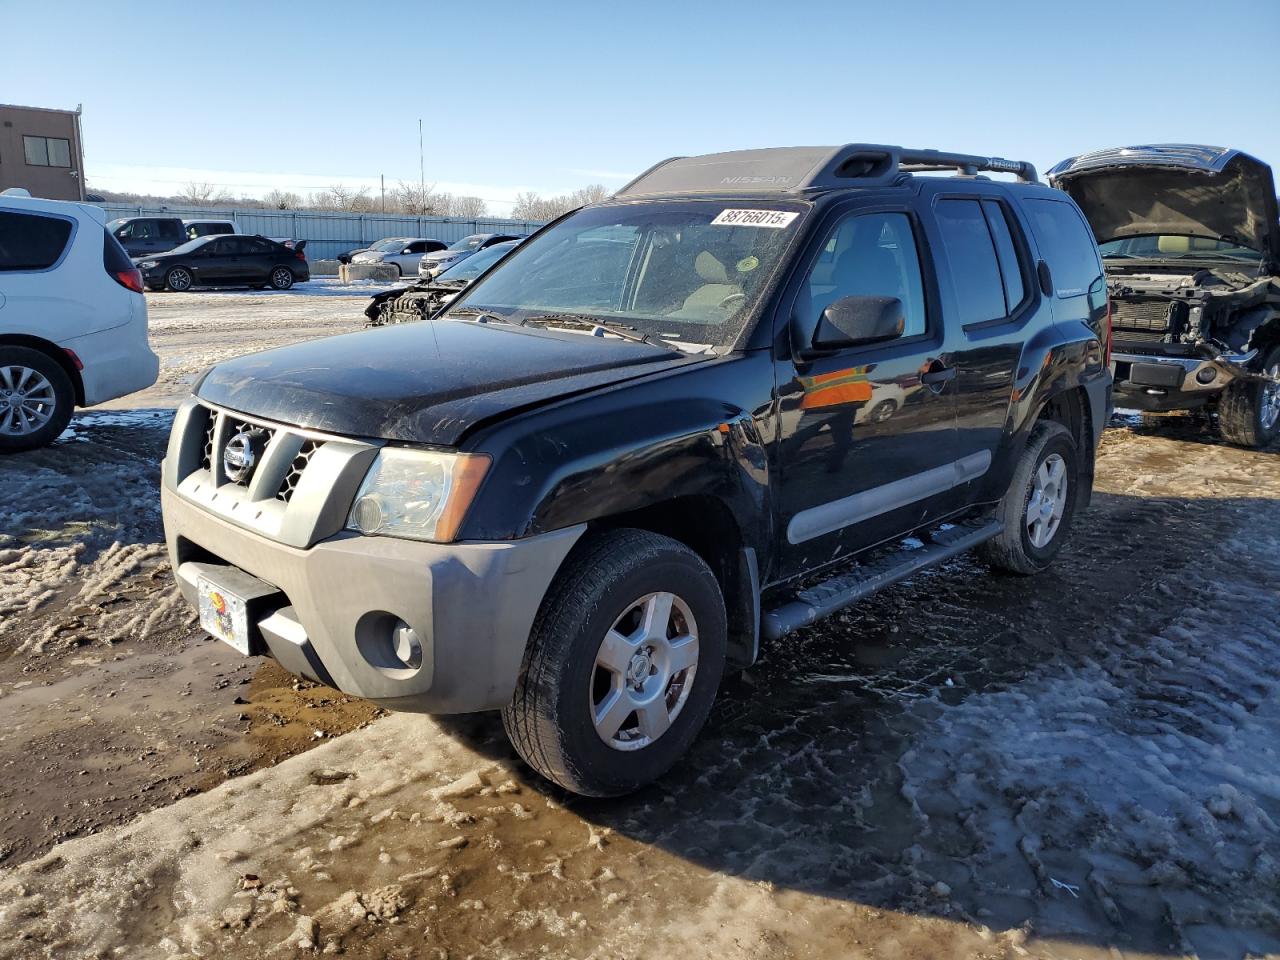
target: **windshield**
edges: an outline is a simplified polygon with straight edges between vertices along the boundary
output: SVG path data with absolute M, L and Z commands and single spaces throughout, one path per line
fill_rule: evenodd
M 807 205 L 798 202 L 744 201 L 653 201 L 584 208 L 522 244 L 500 268 L 467 290 L 452 306 L 450 314 L 467 307 L 517 321 L 561 314 L 590 317 L 631 327 L 637 332 L 670 341 L 718 346 L 732 344 L 746 326 L 799 229 Z
M 482 243 L 487 235 L 478 234 L 465 237 L 451 244 L 447 249 L 453 251 L 462 251 L 475 249 Z
M 1103 258 L 1119 259 L 1130 258 L 1156 259 L 1228 259 L 1251 263 L 1259 263 L 1263 256 L 1257 251 L 1232 241 L 1180 235 L 1143 235 L 1104 242 L 1098 246 Z
M 398 248 L 402 248 L 408 242 L 402 238 L 387 238 L 379 241 L 368 248 L 371 251 L 383 252 Z
M 437 278 L 437 282 L 447 282 L 456 281 L 467 282 L 478 276 L 490 266 L 509 252 L 517 245 L 515 241 L 510 241 L 496 244 L 479 252 L 464 260 L 456 266 L 442 272 Z

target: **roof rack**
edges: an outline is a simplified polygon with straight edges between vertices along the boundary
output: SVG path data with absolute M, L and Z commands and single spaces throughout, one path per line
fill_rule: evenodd
M 1026 183 L 1039 182 L 1035 168 L 1030 162 L 879 144 L 848 144 L 840 146 L 771 148 L 672 158 L 658 163 L 619 190 L 616 195 L 622 197 L 704 193 L 773 193 L 794 195 L 838 188 L 894 185 L 913 172 L 953 170 L 964 176 L 975 176 L 981 171 L 1009 173 Z

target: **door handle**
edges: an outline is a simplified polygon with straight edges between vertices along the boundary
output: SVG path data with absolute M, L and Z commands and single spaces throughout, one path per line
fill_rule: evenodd
M 935 360 L 930 365 L 927 371 L 920 376 L 921 383 L 928 386 L 936 392 L 940 392 L 944 385 L 956 376 L 957 370 L 955 366 L 945 367 L 941 361 Z

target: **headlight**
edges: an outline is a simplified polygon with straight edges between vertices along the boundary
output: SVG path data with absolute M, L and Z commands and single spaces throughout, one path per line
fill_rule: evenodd
M 346 527 L 368 535 L 380 535 L 438 542 L 450 542 L 456 537 L 459 527 L 490 464 L 489 456 L 443 453 L 384 446 L 368 471 L 355 497 Z
M 152 260 L 147 261 L 143 261 L 138 264 L 139 269 L 145 270 L 154 268 L 158 265 L 158 261 Z

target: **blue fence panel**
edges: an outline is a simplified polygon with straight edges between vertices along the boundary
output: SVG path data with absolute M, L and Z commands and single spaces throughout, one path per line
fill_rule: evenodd
M 354 214 L 306 210 L 226 209 L 193 207 L 178 205 L 154 207 L 112 203 L 100 203 L 108 219 L 135 216 L 175 216 L 186 219 L 200 218 L 234 220 L 241 233 L 307 241 L 305 252 L 309 260 L 330 259 L 345 251 L 364 246 L 387 237 L 413 237 L 434 238 L 450 243 L 472 233 L 500 233 L 529 234 L 543 223 L 490 217 L 474 219 L 367 214 Z

